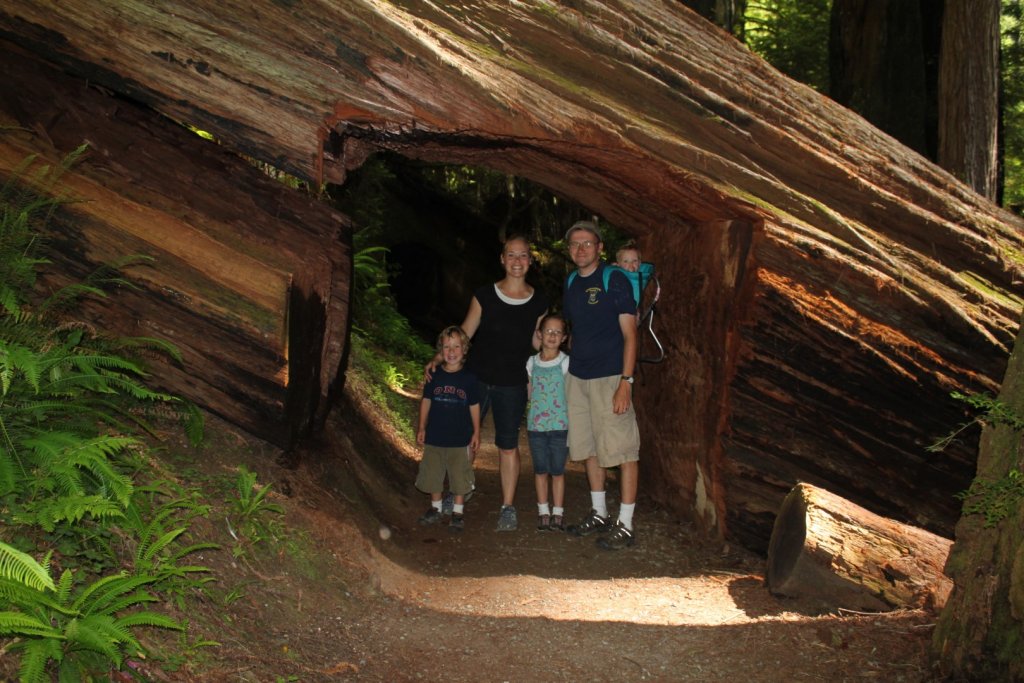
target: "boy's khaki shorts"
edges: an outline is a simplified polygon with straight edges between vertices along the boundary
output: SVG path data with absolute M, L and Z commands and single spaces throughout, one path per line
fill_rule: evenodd
M 445 473 L 448 474 L 450 491 L 455 495 L 466 495 L 472 488 L 475 481 L 466 446 L 454 447 L 442 447 L 425 445 L 415 484 L 416 488 L 425 493 L 443 493 Z
M 598 463 L 603 468 L 614 467 L 626 462 L 638 461 L 640 441 L 636 417 L 632 402 L 625 413 L 616 416 L 613 411 L 613 396 L 621 381 L 620 375 L 584 380 L 569 374 L 566 378 L 566 394 L 568 406 L 570 460 L 580 461 L 596 455 Z

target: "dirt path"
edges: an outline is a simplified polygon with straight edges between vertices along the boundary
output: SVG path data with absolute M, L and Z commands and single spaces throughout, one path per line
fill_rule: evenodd
M 516 501 L 521 525 L 516 532 L 495 532 L 500 500 L 496 450 L 487 436 L 477 460 L 478 493 L 467 506 L 465 533 L 451 536 L 445 526 L 421 527 L 415 521 L 426 507 L 426 497 L 411 490 L 413 463 L 409 463 L 404 494 L 376 510 L 389 538 L 374 540 L 370 571 L 388 606 L 364 625 L 369 641 L 380 647 L 368 647 L 359 669 L 367 680 L 440 680 L 453 677 L 489 681 L 612 681 L 635 680 L 688 681 L 926 681 L 926 644 L 931 630 L 929 615 L 916 612 L 869 616 L 820 614 L 814 605 L 775 599 L 763 586 L 763 560 L 738 548 L 704 542 L 641 496 L 637 511 L 638 545 L 622 552 L 606 552 L 595 547 L 593 539 L 537 530 L 533 477 L 525 447 Z M 567 520 L 575 520 L 590 508 L 583 468 L 571 466 L 567 484 Z M 618 502 L 610 495 L 613 514 Z

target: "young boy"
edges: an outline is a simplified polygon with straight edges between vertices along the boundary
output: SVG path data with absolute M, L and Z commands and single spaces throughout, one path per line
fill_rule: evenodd
M 425 385 L 419 415 L 417 442 L 425 447 L 415 484 L 417 489 L 430 494 L 431 506 L 418 520 L 420 524 L 427 525 L 439 522 L 442 517 L 442 494 L 446 474 L 454 497 L 453 511 L 449 524 L 449 531 L 456 534 L 463 530 L 464 496 L 471 491 L 474 482 L 473 470 L 467 455 L 467 446 L 473 454 L 478 449 L 480 438 L 480 409 L 476 376 L 462 367 L 469 348 L 469 338 L 459 326 L 449 326 L 438 336 L 437 347 L 442 359 L 442 364 Z
M 640 251 L 634 241 L 630 240 L 618 249 L 616 253 L 616 261 L 611 265 L 616 265 L 630 272 L 639 272 L 641 261 Z

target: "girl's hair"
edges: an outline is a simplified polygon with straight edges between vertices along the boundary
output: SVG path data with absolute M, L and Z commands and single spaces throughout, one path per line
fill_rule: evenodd
M 438 337 L 437 342 L 437 351 L 440 352 L 443 350 L 444 341 L 448 338 L 458 336 L 462 344 L 464 354 L 469 352 L 470 345 L 470 341 L 469 337 L 461 327 L 456 325 L 452 325 L 445 328 Z
M 549 312 L 542 318 L 539 324 L 538 328 L 543 332 L 543 328 L 545 327 L 547 322 L 551 320 L 557 320 L 562 322 L 563 330 L 567 330 L 567 325 L 562 315 L 556 312 Z

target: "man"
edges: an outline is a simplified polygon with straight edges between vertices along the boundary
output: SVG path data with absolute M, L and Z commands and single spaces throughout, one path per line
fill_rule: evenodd
M 563 311 L 571 326 L 571 355 L 566 390 L 569 413 L 569 436 L 570 458 L 575 461 L 584 460 L 591 493 L 592 510 L 580 523 L 569 527 L 568 531 L 578 536 L 602 533 L 596 544 L 603 549 L 616 550 L 634 545 L 633 519 L 638 485 L 639 434 L 632 402 L 633 375 L 637 353 L 636 306 L 628 279 L 621 271 L 604 272 L 608 266 L 600 258 L 602 243 L 600 232 L 593 222 L 579 221 L 566 232 L 569 255 L 578 270 L 569 277 L 564 293 Z M 620 503 L 618 521 L 613 525 L 608 514 L 605 492 L 606 468 L 619 467 Z

